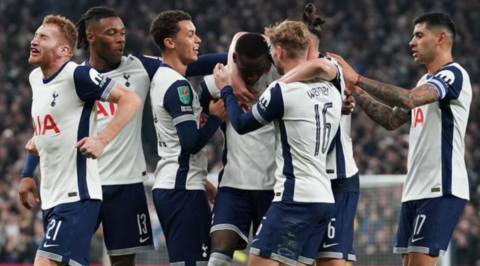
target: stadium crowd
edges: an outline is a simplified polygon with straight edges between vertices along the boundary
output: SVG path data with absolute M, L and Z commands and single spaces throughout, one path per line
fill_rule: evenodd
M 457 38 L 454 47 L 454 58 L 469 72 L 473 88 L 473 97 L 465 143 L 465 157 L 470 180 L 471 198 L 453 236 L 453 256 L 457 265 L 473 265 L 480 262 L 480 255 L 477 251 L 480 245 L 480 164 L 476 163 L 480 161 L 480 139 L 477 134 L 480 129 L 480 49 L 480 2 L 475 0 L 425 0 L 419 1 L 397 0 L 378 1 L 370 0 L 351 1 L 343 0 L 326 0 L 314 2 L 327 21 L 323 27 L 324 31 L 321 51 L 331 51 L 340 54 L 350 62 L 362 75 L 406 87 L 414 87 L 416 82 L 425 72 L 425 67 L 414 64 L 408 44 L 412 36 L 412 20 L 423 12 L 435 10 L 451 14 L 457 26 Z M 31 263 L 42 234 L 41 212 L 38 203 L 33 213 L 19 204 L 17 189 L 25 157 L 24 146 L 33 133 L 30 115 L 31 91 L 28 82 L 28 75 L 33 68 L 27 61 L 31 39 L 43 16 L 51 13 L 61 14 L 75 22 L 91 6 L 99 5 L 99 1 L 90 0 L 76 1 L 46 0 L 41 1 L 25 0 L 3 0 L 0 5 L 0 263 Z M 191 14 L 202 42 L 200 53 L 226 52 L 232 37 L 238 31 L 262 32 L 264 27 L 303 10 L 307 1 L 225 0 L 209 0 L 153 1 L 143 0 L 127 1 L 105 0 L 104 4 L 115 9 L 126 25 L 127 31 L 126 53 L 160 55 L 148 33 L 150 22 L 161 11 L 169 9 L 183 9 Z M 353 113 L 352 134 L 355 158 L 361 174 L 406 174 L 408 146 L 408 125 L 390 133 L 372 122 L 359 108 Z M 359 263 L 366 264 L 362 258 L 375 254 L 390 254 L 393 245 L 391 236 L 395 234 L 396 228 L 381 222 L 384 218 L 399 215 L 388 210 L 392 203 L 399 205 L 398 200 L 392 200 L 392 193 L 400 197 L 399 191 L 384 191 L 376 201 L 360 201 L 358 208 L 356 243 Z M 154 170 L 156 162 L 156 138 L 148 103 L 143 126 L 144 146 L 150 172 Z M 208 146 L 209 169 L 214 172 L 221 168 L 222 136 L 218 133 Z M 73 60 L 81 63 L 88 54 L 77 51 Z M 95 238 L 102 239 L 98 233 Z M 92 262 L 99 262 L 97 257 Z

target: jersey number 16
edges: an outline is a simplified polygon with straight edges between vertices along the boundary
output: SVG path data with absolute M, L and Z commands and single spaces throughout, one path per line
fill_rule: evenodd
M 316 129 L 316 136 L 315 149 L 314 156 L 318 156 L 319 155 L 321 134 L 322 128 L 325 130 L 323 130 L 323 134 L 322 155 L 323 153 L 324 155 L 328 148 L 328 144 L 330 139 L 331 128 L 331 124 L 326 122 L 326 114 L 329 108 L 333 107 L 333 102 L 329 102 L 324 105 L 322 113 L 323 127 L 322 126 L 321 127 L 320 116 L 319 105 L 315 103 L 314 109 L 315 113 Z

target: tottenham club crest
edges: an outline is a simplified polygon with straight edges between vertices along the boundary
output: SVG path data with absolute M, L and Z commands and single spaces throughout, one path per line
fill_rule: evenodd
M 123 77 L 126 81 L 125 85 L 126 87 L 130 87 L 130 82 L 129 81 L 130 75 L 129 75 L 126 73 L 124 73 Z
M 206 245 L 202 243 L 202 248 L 203 252 L 202 255 L 205 259 L 208 255 L 207 252 L 208 246 L 206 246 Z
M 51 105 L 53 108 L 56 104 L 56 101 L 55 103 L 57 96 L 58 98 L 58 95 L 55 91 L 52 96 L 53 96 L 53 100 L 52 100 Z

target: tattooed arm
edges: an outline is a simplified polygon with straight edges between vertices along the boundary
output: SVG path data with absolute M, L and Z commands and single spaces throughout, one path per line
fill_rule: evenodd
M 353 69 L 341 56 L 327 52 L 327 55 L 335 59 L 339 63 L 343 70 L 344 78 L 346 83 L 351 85 L 359 83 L 357 85 L 371 95 L 388 104 L 412 110 L 416 107 L 431 103 L 439 100 L 440 96 L 439 91 L 431 84 L 425 84 L 411 90 L 407 90 L 396 86 L 386 84 L 358 75 Z
M 397 129 L 411 119 L 411 115 L 400 108 L 396 107 L 392 108 L 388 106 L 381 103 L 373 98 L 366 92 L 362 90 L 358 90 L 359 103 L 362 108 L 369 117 L 374 121 L 389 131 Z
M 365 77 L 361 77 L 358 86 L 370 94 L 396 106 L 405 108 L 410 109 L 437 101 L 438 101 L 440 96 L 438 91 L 433 85 L 429 84 L 425 84 L 415 88 L 411 90 L 407 90 L 399 87 L 382 83 Z

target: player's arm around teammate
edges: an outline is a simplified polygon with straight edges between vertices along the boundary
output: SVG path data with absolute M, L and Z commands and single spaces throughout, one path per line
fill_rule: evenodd
M 106 100 L 108 102 L 117 103 L 118 109 L 113 119 L 104 130 L 99 135 L 85 138 L 79 141 L 76 146 L 87 158 L 97 159 L 102 153 L 105 147 L 136 114 L 139 110 L 141 105 L 141 100 L 137 95 L 122 84 L 116 83 Z
M 353 94 L 357 95 L 358 103 L 370 118 L 383 127 L 388 130 L 395 130 L 407 122 L 411 119 L 411 115 L 408 109 L 396 107 L 391 107 L 375 99 L 366 91 L 361 89 L 356 82 L 352 83 L 347 80 L 347 76 L 346 78 L 348 88 Z M 342 67 L 344 73 L 356 75 L 356 77 L 360 77 L 348 64 L 341 56 L 329 53 L 329 55 L 336 59 Z

